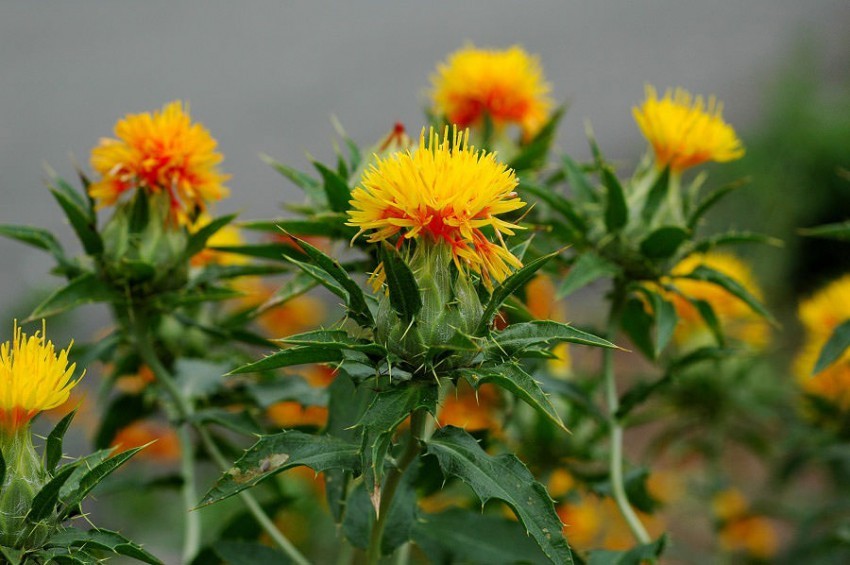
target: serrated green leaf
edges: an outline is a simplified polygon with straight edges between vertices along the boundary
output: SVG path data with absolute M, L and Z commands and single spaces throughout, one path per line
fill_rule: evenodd
M 405 473 L 401 480 L 390 505 L 381 546 L 381 553 L 387 555 L 409 540 L 416 520 L 417 508 L 416 492 L 412 487 L 411 482 L 416 473 L 416 469 L 412 465 Z M 370 535 L 375 522 L 375 514 L 368 492 L 362 482 L 353 489 L 346 502 L 346 509 L 342 527 L 344 534 L 354 547 L 367 550 L 370 540 Z
M 372 401 L 355 427 L 362 429 L 361 452 L 361 466 L 367 491 L 377 509 L 383 475 L 384 459 L 390 446 L 393 434 L 398 426 L 415 410 L 423 409 L 435 415 L 438 395 L 436 386 L 431 383 L 425 384 L 406 384 L 376 393 Z
M 494 289 L 490 299 L 484 309 L 482 317 L 474 332 L 474 336 L 479 336 L 483 335 L 489 327 L 498 311 L 506 301 L 510 297 L 533 278 L 537 271 L 545 265 L 548 261 L 557 256 L 559 252 L 555 252 L 535 259 L 516 271 L 502 282 L 499 286 Z
M 718 202 L 725 196 L 735 190 L 747 184 L 750 179 L 738 179 L 738 180 L 728 183 L 710 191 L 699 203 L 690 215 L 688 219 L 687 224 L 690 229 L 694 229 L 701 218 Z
M 120 298 L 111 287 L 92 273 L 86 273 L 73 279 L 65 286 L 55 291 L 36 307 L 24 323 L 30 322 L 39 318 L 46 318 L 85 304 L 100 302 L 108 302 Z
M 332 277 L 344 291 L 343 297 L 346 301 L 350 314 L 355 321 L 366 327 L 374 327 L 374 320 L 366 302 L 364 294 L 359 285 L 350 277 L 337 260 L 333 259 L 305 241 L 293 236 L 292 237 L 302 248 L 316 266 Z
M 63 439 L 66 432 L 78 409 L 74 410 L 62 418 L 56 425 L 47 437 L 44 456 L 45 460 L 45 468 L 49 473 L 53 473 L 62 456 L 63 448 Z
M 517 364 L 510 363 L 474 370 L 470 369 L 458 371 L 476 390 L 483 384 L 492 383 L 512 393 L 537 411 L 543 416 L 560 428 L 566 430 L 564 423 L 546 393 L 544 393 L 537 381 Z
M 551 115 L 547 122 L 528 143 L 523 145 L 518 155 L 510 162 L 510 167 L 518 171 L 536 168 L 544 164 L 550 147 L 555 136 L 558 125 L 565 111 L 565 107 L 560 105 Z
M 340 213 L 347 212 L 350 206 L 349 202 L 351 198 L 350 189 L 345 179 L 319 162 L 314 161 L 313 165 L 321 175 L 323 180 L 323 186 L 328 204 L 332 211 Z
M 347 214 L 341 213 L 322 212 L 313 215 L 308 219 L 281 218 L 273 220 L 257 220 L 238 223 L 241 228 L 256 231 L 261 231 L 278 234 L 282 231 L 302 237 L 307 236 L 333 237 L 350 239 L 357 233 L 357 229 L 344 224 L 348 219 Z
M 295 431 L 284 431 L 277 434 L 263 436 L 236 461 L 233 467 L 220 478 L 216 484 L 204 497 L 198 506 L 203 506 L 219 502 L 255 485 L 276 474 L 297 466 L 308 466 L 318 473 L 332 469 L 358 470 L 360 461 L 358 446 L 340 439 L 324 435 L 313 435 Z
M 141 446 L 121 452 L 100 463 L 82 476 L 75 488 L 71 489 L 66 492 L 64 488 L 60 494 L 60 499 L 65 508 L 64 515 L 66 516 L 71 512 L 80 504 L 87 494 L 109 475 L 125 463 L 139 451 L 147 446 Z
M 448 426 L 435 432 L 427 444 L 427 453 L 436 456 L 444 475 L 457 477 L 470 486 L 483 503 L 495 498 L 508 504 L 548 558 L 556 564 L 572 564 L 572 558 L 567 542 L 563 535 L 561 522 L 555 511 L 553 503 L 545 488 L 538 482 L 521 461 L 511 454 L 491 456 L 484 451 L 474 438 L 461 429 Z
M 559 213 L 564 220 L 566 220 L 570 227 L 582 235 L 587 231 L 588 227 L 587 223 L 583 217 L 576 211 L 572 203 L 566 198 L 549 187 L 540 186 L 526 182 L 521 182 L 517 191 L 531 194 L 548 205 L 552 209 Z
M 161 565 L 161 561 L 138 545 L 116 532 L 103 529 L 94 529 L 85 531 L 74 528 L 66 528 L 50 538 L 46 544 L 47 547 L 75 548 L 104 550 L 120 555 L 126 556 L 151 565 Z
M 678 317 L 674 305 L 660 294 L 641 286 L 639 290 L 648 300 L 652 308 L 653 325 L 654 329 L 652 354 L 651 359 L 657 359 L 669 343 L 673 336 L 678 321 Z
M 741 300 L 755 312 L 763 317 L 771 323 L 777 325 L 776 321 L 763 305 L 745 288 L 737 281 L 725 274 L 704 265 L 698 265 L 691 273 L 678 277 L 707 282 L 717 285 L 726 290 L 731 294 Z
M 77 207 L 86 212 L 92 221 L 94 220 L 94 212 L 92 208 L 92 202 L 87 193 L 82 193 L 75 188 L 62 178 L 50 173 L 50 178 L 48 182 L 48 187 L 55 190 L 59 191 Z M 83 174 L 80 178 L 85 188 L 89 187 Z
M 534 320 L 534 321 L 512 324 L 500 332 L 494 332 L 491 336 L 500 349 L 507 357 L 520 356 L 525 349 L 538 349 L 542 347 L 548 347 L 554 343 L 564 342 L 590 346 L 610 348 L 618 348 L 616 345 L 604 339 L 566 324 L 547 320 Z
M 781 248 L 783 244 L 782 240 L 762 234 L 744 231 L 740 232 L 736 231 L 732 231 L 715 235 L 693 243 L 692 252 L 700 253 L 704 253 L 718 247 L 728 245 L 736 245 L 744 243 L 754 243 L 768 245 Z
M 319 181 L 300 171 L 279 162 L 267 155 L 261 155 L 261 159 L 267 164 L 273 167 L 279 173 L 288 179 L 304 191 L 311 200 L 316 203 L 322 205 L 327 204 L 326 196 Z
M 621 319 L 621 326 L 623 330 L 637 349 L 641 351 L 648 359 L 654 359 L 655 348 L 652 337 L 653 317 L 646 310 L 642 301 L 636 298 L 631 298 L 625 302 Z
M 669 190 L 670 176 L 670 170 L 668 165 L 659 175 L 653 184 L 648 193 L 641 212 L 641 218 L 644 224 L 648 226 L 651 225 L 657 211 L 661 204 L 665 199 Z
M 64 192 L 55 188 L 51 188 L 50 191 L 63 210 L 72 228 L 82 244 L 87 255 L 93 256 L 101 254 L 103 250 L 103 242 L 96 228 L 94 217 L 90 216 L 86 209 L 82 208 Z
M 216 251 L 241 255 L 263 259 L 278 261 L 285 261 L 293 259 L 300 260 L 307 260 L 306 255 L 290 245 L 282 243 L 264 243 L 262 244 L 228 245 L 209 246 L 209 249 Z
M 674 255 L 679 248 L 688 238 L 691 234 L 686 230 L 677 226 L 663 226 L 650 233 L 640 244 L 640 250 L 643 255 L 651 259 L 666 259 Z
M 63 467 L 39 491 L 33 499 L 27 517 L 30 522 L 35 523 L 49 517 L 54 511 L 60 495 L 60 491 L 75 470 L 75 465 L 71 464 Z
M 230 223 L 236 218 L 237 214 L 231 214 L 214 219 L 193 233 L 189 238 L 184 253 L 186 258 L 190 258 L 203 250 L 207 245 L 208 240 L 217 232 Z
M 837 326 L 821 350 L 813 371 L 812 376 L 818 374 L 840 358 L 850 346 L 850 319 Z
M 565 277 L 558 288 L 557 295 L 557 299 L 562 299 L 568 296 L 574 292 L 600 279 L 608 277 L 613 277 L 619 273 L 619 267 L 596 254 L 592 252 L 583 252 L 576 260 L 570 268 Z
M 814 237 L 839 240 L 840 241 L 846 241 L 850 240 L 850 221 L 844 221 L 846 222 L 827 224 L 810 228 L 804 228 L 799 230 L 799 234 L 809 237 Z
M 258 361 L 247 364 L 230 371 L 227 375 L 231 375 L 260 372 L 298 365 L 316 363 L 340 362 L 344 358 L 338 349 L 330 349 L 320 346 L 299 346 L 285 349 L 271 354 Z
M 567 181 L 574 191 L 576 196 L 589 202 L 598 202 L 599 196 L 596 190 L 579 165 L 569 157 L 565 155 L 562 158 L 563 168 Z
M 61 263 L 67 261 L 64 255 L 64 251 L 58 241 L 52 233 L 44 229 L 27 226 L 10 225 L 9 224 L 0 225 L 0 236 L 16 240 L 29 245 L 49 252 Z
M 622 229 L 628 223 L 628 209 L 623 188 L 616 176 L 608 166 L 604 166 L 601 170 L 600 174 L 602 182 L 606 189 L 606 201 L 604 217 L 606 229 L 610 232 L 616 232 Z
M 301 377 L 296 375 L 287 375 L 283 377 L 271 380 L 266 380 L 255 383 L 247 383 L 246 389 L 258 406 L 265 409 L 274 404 L 285 401 L 295 401 L 306 406 L 326 406 L 328 402 L 328 390 L 320 387 L 314 387 Z
M 431 563 L 464 563 L 484 565 L 511 565 L 517 563 L 529 563 L 535 565 L 542 565 L 550 563 L 537 544 L 526 534 L 521 525 L 514 521 L 469 510 L 452 509 L 439 514 L 421 514 L 414 527 L 411 538 L 420 548 Z
M 358 351 L 370 355 L 385 356 L 387 352 L 385 347 L 371 340 L 354 338 L 350 337 L 345 330 L 314 330 L 274 340 L 279 343 L 288 345 L 322 347 L 339 350 L 344 350 Z
M 25 551 L 5 546 L 0 545 L 0 556 L 4 557 L 8 561 L 9 565 L 20 565 L 25 555 Z
M 410 323 L 419 313 L 423 305 L 421 293 L 415 277 L 409 267 L 395 248 L 385 242 L 381 249 L 381 255 L 391 306 L 404 323 Z

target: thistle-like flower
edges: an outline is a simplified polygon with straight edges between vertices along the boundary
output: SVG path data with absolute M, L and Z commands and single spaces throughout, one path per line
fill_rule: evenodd
M 633 108 L 633 115 L 644 136 L 652 146 L 658 168 L 669 166 L 674 173 L 709 161 L 724 162 L 738 159 L 744 155 L 744 149 L 733 128 L 722 119 L 722 105 L 713 96 L 709 97 L 707 105 L 701 96 L 693 98 L 691 94 L 681 88 L 666 91 L 660 100 L 654 87 L 646 85 L 646 99 L 642 106 Z
M 486 112 L 496 128 L 514 124 L 520 126 L 526 139 L 532 136 L 545 124 L 554 103 L 549 96 L 550 86 L 545 80 L 538 58 L 527 53 L 519 45 L 503 50 L 488 50 L 467 46 L 451 54 L 445 62 L 439 64 L 436 72 L 431 79 L 433 88 L 431 94 L 434 110 L 437 114 L 444 115 L 448 121 L 461 127 L 480 126 Z
M 485 285 L 491 286 L 491 280 L 501 281 L 515 268 L 521 267 L 521 262 L 508 250 L 502 235 L 513 235 L 521 227 L 497 216 L 523 208 L 526 204 L 513 192 L 518 182 L 513 171 L 498 161 L 493 153 L 478 152 L 468 145 L 468 133 L 455 130 L 450 137 L 447 127 L 442 140 L 431 128 L 426 144 L 424 128 L 417 148 L 381 159 L 364 174 L 361 185 L 353 191 L 348 225 L 359 228 L 358 235 L 370 231 L 369 242 L 378 242 L 399 236 L 398 245 L 411 240 L 423 245 L 447 246 L 458 270 L 465 273 L 471 271 L 480 275 Z M 491 242 L 484 230 L 494 235 L 498 242 Z
M 188 223 L 196 210 L 203 211 L 208 203 L 226 197 L 229 191 L 222 185 L 229 177 L 219 172 L 218 165 L 222 160 L 222 155 L 216 151 L 216 142 L 202 124 L 192 123 L 188 112 L 178 100 L 164 106 L 161 111 L 126 116 L 116 124 L 114 132 L 117 139 L 105 138 L 92 150 L 91 165 L 101 178 L 89 186 L 89 193 L 101 207 L 112 205 L 125 193 L 134 189 L 144 190 L 152 194 L 167 194 L 169 201 L 172 219 L 183 225 Z

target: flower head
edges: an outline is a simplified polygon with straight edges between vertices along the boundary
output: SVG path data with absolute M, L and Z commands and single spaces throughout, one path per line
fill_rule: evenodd
M 676 172 L 710 161 L 723 162 L 735 160 L 744 155 L 744 149 L 733 128 L 722 119 L 722 105 L 713 97 L 709 97 L 707 105 L 701 95 L 695 98 L 681 87 L 672 92 L 668 89 L 660 100 L 653 86 L 646 85 L 646 100 L 640 108 L 633 108 L 633 115 L 643 134 L 650 143 L 655 153 L 657 167 L 662 168 L 668 166 Z
M 206 210 L 206 203 L 224 198 L 229 192 L 222 184 L 230 177 L 219 172 L 217 165 L 222 161 L 222 155 L 216 151 L 217 143 L 201 124 L 191 122 L 188 112 L 178 100 L 164 106 L 161 111 L 128 115 L 116 124 L 114 132 L 117 139 L 104 138 L 91 152 L 91 165 L 102 178 L 89 187 L 89 192 L 101 208 L 114 204 L 123 193 L 138 188 L 153 194 L 164 193 L 168 195 L 173 219 L 182 224 L 188 223 L 194 210 Z
M 65 402 L 77 381 L 71 381 L 76 365 L 68 365 L 68 354 L 70 346 L 56 354 L 53 343 L 45 340 L 44 329 L 28 337 L 15 323 L 13 339 L 0 345 L 0 428 L 15 430 L 26 424 L 39 412 L 53 408 Z
M 711 306 L 725 333 L 755 348 L 762 348 L 767 344 L 769 336 L 769 327 L 766 321 L 753 311 L 742 301 L 724 289 L 712 283 L 687 279 L 676 279 L 674 284 L 682 294 L 693 299 L 705 301 Z M 700 265 L 705 266 L 724 274 L 737 282 L 757 298 L 761 298 L 762 292 L 748 265 L 733 255 L 715 252 L 689 256 L 677 264 L 671 271 L 672 276 L 687 275 Z M 676 341 L 681 344 L 696 338 L 709 331 L 700 313 L 690 302 L 678 294 L 671 293 L 667 296 L 673 301 L 679 320 L 675 335 Z
M 348 225 L 359 228 L 358 235 L 371 230 L 369 242 L 378 242 L 400 235 L 399 246 L 405 239 L 448 246 L 455 264 L 460 271 L 471 270 L 479 274 L 488 286 L 493 278 L 501 282 L 510 272 L 510 267 L 519 268 L 522 263 L 508 250 L 502 235 L 511 235 L 520 227 L 496 216 L 520 209 L 526 204 L 513 192 L 518 182 L 513 171 L 498 161 L 493 153 L 478 152 L 468 145 L 468 132 L 454 132 L 450 138 L 447 127 L 442 140 L 431 128 L 426 145 L 424 128 L 417 148 L 381 159 L 365 173 L 360 186 L 353 191 Z M 485 229 L 494 234 L 500 242 L 492 243 L 485 234 Z
M 846 352 L 836 361 L 813 376 L 812 372 L 819 357 L 821 350 L 837 326 L 850 319 L 850 275 L 846 275 L 830 283 L 800 304 L 798 314 L 805 331 L 805 342 L 795 361 L 794 367 L 799 385 L 806 393 L 823 398 L 845 412 L 850 411 L 850 351 Z
M 463 127 L 480 125 L 486 112 L 497 128 L 512 124 L 519 125 L 526 137 L 533 136 L 545 123 L 553 104 L 549 97 L 550 87 L 545 81 L 539 59 L 526 53 L 519 45 L 503 50 L 488 50 L 467 46 L 451 54 L 445 62 L 439 64 L 436 72 L 431 79 L 433 88 L 431 95 L 435 111 L 445 116 L 449 122 Z

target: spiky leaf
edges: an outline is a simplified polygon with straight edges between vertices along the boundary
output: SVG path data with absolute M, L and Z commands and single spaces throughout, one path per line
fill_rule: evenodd
M 199 506 L 216 503 L 249 488 L 278 473 L 297 466 L 307 466 L 318 472 L 334 469 L 358 469 L 360 460 L 358 446 L 337 438 L 324 435 L 313 435 L 295 431 L 284 431 L 277 434 L 263 436 L 236 461 L 233 467 L 220 478 L 216 484 L 204 497 Z
M 546 490 L 534 477 L 520 460 L 511 454 L 491 456 L 484 451 L 474 438 L 461 429 L 448 426 L 437 431 L 427 443 L 428 454 L 436 456 L 444 475 L 458 477 L 470 486 L 483 503 L 495 498 L 508 504 L 548 558 L 556 564 L 572 563 L 571 553 L 562 532 L 562 524 L 555 511 L 553 503 Z

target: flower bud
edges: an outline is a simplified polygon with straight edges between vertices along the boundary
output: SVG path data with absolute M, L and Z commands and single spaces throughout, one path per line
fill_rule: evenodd
M 0 447 L 5 465 L 5 476 L 0 493 L 0 545 L 17 548 L 34 546 L 43 542 L 50 530 L 50 525 L 46 522 L 30 523 L 27 519 L 34 497 L 48 481 L 48 475 L 33 447 L 29 425 L 24 425 L 14 429 L 0 428 Z

